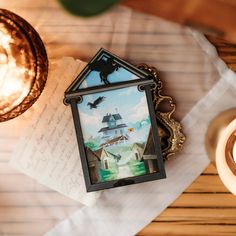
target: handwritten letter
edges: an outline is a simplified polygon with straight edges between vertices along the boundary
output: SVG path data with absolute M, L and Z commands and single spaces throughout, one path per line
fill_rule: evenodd
M 19 170 L 35 179 L 39 182 L 75 200 L 88 205 L 93 204 L 99 195 L 99 193 L 87 193 L 85 188 L 83 174 L 81 164 L 70 107 L 66 107 L 63 103 L 64 92 L 66 89 L 86 64 L 83 62 L 69 58 L 63 58 L 54 71 L 50 74 L 44 91 L 36 104 L 34 113 L 32 118 L 33 122 L 26 130 L 21 138 L 11 159 L 11 164 Z

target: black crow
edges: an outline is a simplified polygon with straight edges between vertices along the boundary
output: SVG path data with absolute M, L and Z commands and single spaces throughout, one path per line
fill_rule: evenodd
M 104 101 L 105 97 L 103 96 L 99 96 L 93 103 L 89 102 L 88 101 L 87 106 L 90 106 L 90 109 L 96 109 L 99 104 Z

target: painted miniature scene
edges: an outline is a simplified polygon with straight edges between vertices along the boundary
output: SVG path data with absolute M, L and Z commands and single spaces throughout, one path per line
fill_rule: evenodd
M 137 86 L 97 93 L 83 96 L 83 101 L 78 105 L 84 139 L 84 143 L 87 156 L 87 160 L 89 167 L 91 182 L 96 183 L 108 181 L 158 172 L 157 159 L 155 152 L 152 135 L 151 124 L 145 93 L 138 91 Z

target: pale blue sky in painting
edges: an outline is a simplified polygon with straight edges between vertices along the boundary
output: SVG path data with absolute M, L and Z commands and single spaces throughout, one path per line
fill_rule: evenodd
M 149 114 L 145 92 L 139 92 L 136 85 L 131 87 L 125 88 L 88 95 L 83 96 L 83 100 L 81 104 L 78 104 L 79 111 L 83 133 L 86 139 L 92 136 L 94 137 L 98 135 L 98 131 L 103 127 L 102 120 L 103 116 L 109 113 L 113 114 L 118 112 L 123 118 L 123 123 L 129 124 L 137 122 L 147 118 Z M 99 104 L 97 109 L 92 109 L 86 104 L 89 102 L 94 102 L 97 98 L 104 96 L 105 98 L 103 102 Z
M 122 67 L 121 67 L 116 71 L 115 71 L 109 75 L 108 76 L 108 80 L 110 83 L 114 83 L 128 81 L 136 79 L 139 79 L 139 77 L 138 77 L 129 71 Z M 91 71 L 87 76 L 80 86 L 80 89 L 84 88 L 97 86 L 101 85 L 105 85 L 104 84 L 101 80 L 100 76 L 99 75 L 100 72 L 96 71 Z

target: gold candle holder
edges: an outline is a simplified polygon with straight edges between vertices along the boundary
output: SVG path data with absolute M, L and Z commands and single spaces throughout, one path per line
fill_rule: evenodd
M 234 129 L 231 134 L 227 141 L 225 148 L 225 159 L 228 166 L 232 173 L 236 176 L 236 127 L 234 127 Z
M 225 186 L 234 194 L 236 194 L 236 108 L 232 108 L 221 113 L 215 118 L 212 121 L 209 126 L 206 134 L 205 141 L 206 150 L 210 159 L 216 166 L 220 177 Z
M 215 164 L 216 155 L 216 151 L 217 145 L 222 134 L 222 133 L 226 128 L 232 120 L 236 119 L 236 108 L 232 108 L 222 112 L 213 119 L 209 125 L 206 133 L 205 140 L 205 145 L 208 156 L 212 162 L 213 163 Z
M 45 85 L 48 71 L 48 61 L 46 51 L 43 42 L 38 34 L 31 25 L 22 18 L 8 10 L 0 9 L 0 122 L 6 121 L 13 118 L 17 117 L 31 107 L 40 95 Z
M 236 142 L 235 144 L 236 138 L 236 119 L 234 119 L 226 128 L 222 133 L 222 134 L 218 142 L 216 150 L 216 164 L 219 175 L 221 179 L 224 184 L 232 193 L 236 195 Z

